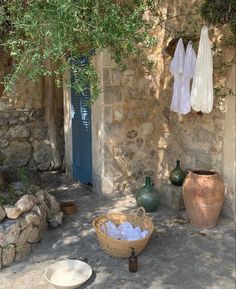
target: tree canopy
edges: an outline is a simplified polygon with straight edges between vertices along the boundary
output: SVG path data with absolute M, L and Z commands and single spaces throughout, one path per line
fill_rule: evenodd
M 76 80 L 77 89 L 82 90 L 84 84 L 89 82 L 91 85 L 92 95 L 96 96 L 98 92 L 97 81 L 97 76 L 91 63 L 89 63 L 84 67 L 79 67 L 74 60 L 78 59 L 82 56 L 92 57 L 94 50 L 101 48 L 110 48 L 113 53 L 116 62 L 120 65 L 126 56 L 134 54 L 139 55 L 143 49 L 150 47 L 156 41 L 148 32 L 152 25 L 151 21 L 146 21 L 143 16 L 146 10 L 152 11 L 154 8 L 154 1 L 150 0 L 59 0 L 0 0 L 0 44 L 1 48 L 9 51 L 14 63 L 12 72 L 5 77 L 5 87 L 8 91 L 14 85 L 15 81 L 23 75 L 30 79 L 34 80 L 42 76 L 47 76 L 52 75 L 59 83 L 61 74 L 62 75 L 66 69 L 72 70 L 77 77 Z M 46 64 L 47 60 L 51 62 L 50 70 Z M 142 43 L 142 49 L 139 48 Z
M 91 62 L 82 67 L 76 64 L 76 60 L 83 56 L 91 57 L 98 49 L 109 48 L 116 62 L 121 65 L 123 59 L 130 55 L 135 55 L 140 57 L 145 50 L 153 46 L 157 40 L 149 33 L 154 24 L 159 25 L 168 20 L 168 16 L 164 16 L 158 12 L 158 4 L 165 1 L 157 0 L 0 0 L 0 49 L 8 52 L 14 61 L 11 73 L 5 76 L 4 83 L 6 91 L 11 89 L 18 78 L 25 76 L 33 80 L 43 76 L 52 76 L 60 84 L 62 74 L 67 70 L 73 71 L 76 78 L 76 88 L 82 91 L 84 83 L 90 83 L 92 97 L 98 95 L 97 75 Z M 229 23 L 232 30 L 235 34 L 235 23 L 236 1 L 232 0 L 203 0 L 201 7 L 201 15 L 212 25 Z M 143 17 L 147 11 L 152 12 L 152 17 Z M 169 19 L 173 19 L 179 15 L 169 15 Z

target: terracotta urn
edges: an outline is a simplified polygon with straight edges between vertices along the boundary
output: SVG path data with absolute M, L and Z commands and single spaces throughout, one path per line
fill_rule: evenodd
M 225 190 L 222 181 L 221 181 L 217 172 L 213 171 L 195 170 L 197 171 L 190 171 L 187 176 L 183 184 L 183 197 L 186 210 L 188 216 L 190 220 L 190 224 L 196 227 L 205 229 L 209 229 L 215 227 L 218 218 L 224 202 L 224 194 Z

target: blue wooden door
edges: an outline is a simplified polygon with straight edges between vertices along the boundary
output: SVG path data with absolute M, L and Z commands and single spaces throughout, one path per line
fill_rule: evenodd
M 89 105 L 88 107 L 88 102 L 90 98 L 90 88 L 88 84 L 82 93 L 78 93 L 75 89 L 71 88 L 71 100 L 73 113 L 72 118 L 72 134 L 73 156 L 73 175 L 74 179 L 79 181 L 83 184 L 87 184 L 92 185 L 92 147 L 91 124 L 91 110 Z M 82 57 L 78 62 L 78 65 L 83 65 L 89 60 L 85 57 Z M 75 80 L 74 75 L 72 75 L 71 77 L 72 85 Z

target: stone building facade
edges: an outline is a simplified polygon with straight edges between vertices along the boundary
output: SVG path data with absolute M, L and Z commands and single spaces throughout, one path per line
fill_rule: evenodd
M 195 35 L 197 30 L 199 34 L 202 23 L 198 18 L 184 16 L 175 19 L 163 29 L 157 28 L 155 32 L 158 36 L 158 43 L 147 58 L 156 62 L 151 72 L 146 69 L 140 60 L 135 58 L 127 60 L 127 71 L 121 71 L 113 61 L 108 51 L 97 52 L 94 62 L 100 81 L 101 93 L 92 108 L 92 133 L 93 187 L 94 191 L 106 195 L 125 194 L 134 193 L 144 182 L 145 175 L 151 174 L 156 187 L 163 192 L 170 190 L 168 178 L 170 171 L 174 168 L 177 158 L 181 161 L 182 169 L 209 169 L 218 171 L 223 179 L 226 186 L 226 195 L 224 209 L 224 214 L 233 217 L 235 208 L 235 95 L 228 94 L 221 107 L 217 106 L 216 96 L 214 107 L 211 113 L 202 115 L 193 111 L 183 117 L 170 111 L 173 83 L 173 79 L 169 71 L 171 56 L 166 53 L 166 49 L 171 38 L 167 31 L 173 29 L 177 33 L 173 34 L 178 37 L 178 30 L 183 30 L 184 26 L 192 27 L 196 30 L 187 32 Z M 0 166 L 22 166 L 26 165 L 41 170 L 52 169 L 52 154 L 50 144 L 47 137 L 47 128 L 45 123 L 42 102 L 42 92 L 40 83 L 33 85 L 22 82 L 16 92 L 20 96 L 16 102 L 13 97 L 10 103 L 0 98 Z M 62 120 L 64 108 L 65 164 L 68 175 L 72 175 L 73 155 L 71 117 L 71 95 L 69 90 L 65 85 L 64 90 L 64 105 L 61 98 L 58 102 L 58 112 L 61 116 L 61 121 L 58 125 L 63 147 L 63 124 Z M 177 5 L 183 15 L 189 8 L 194 9 L 201 1 L 177 1 L 175 7 L 164 0 L 163 11 L 174 10 Z M 234 54 L 230 49 L 221 49 L 221 53 L 214 55 L 214 63 L 233 60 Z M 227 86 L 235 92 L 235 65 L 231 67 L 223 77 L 227 82 Z M 224 40 L 224 32 L 216 29 L 211 33 L 212 41 L 220 47 Z M 220 83 L 221 79 L 215 75 L 214 83 Z

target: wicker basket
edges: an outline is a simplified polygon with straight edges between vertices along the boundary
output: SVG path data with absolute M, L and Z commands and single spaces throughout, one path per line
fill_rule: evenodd
M 97 234 L 97 237 L 100 244 L 101 248 L 109 254 L 116 257 L 123 258 L 128 258 L 131 253 L 131 247 L 134 248 L 136 255 L 139 255 L 144 249 L 149 240 L 151 235 L 153 231 L 153 223 L 151 219 L 145 215 L 145 209 L 141 207 L 137 210 L 136 215 L 114 214 L 109 214 L 98 217 L 93 221 L 93 226 Z M 139 226 L 142 230 L 146 229 L 149 231 L 149 235 L 142 239 L 135 241 L 118 240 L 111 237 L 106 234 L 106 232 L 101 231 L 101 225 L 109 220 L 111 220 L 114 224 L 119 225 L 126 221 L 131 223 L 134 226 Z M 143 214 L 142 217 L 138 215 L 141 210 Z

